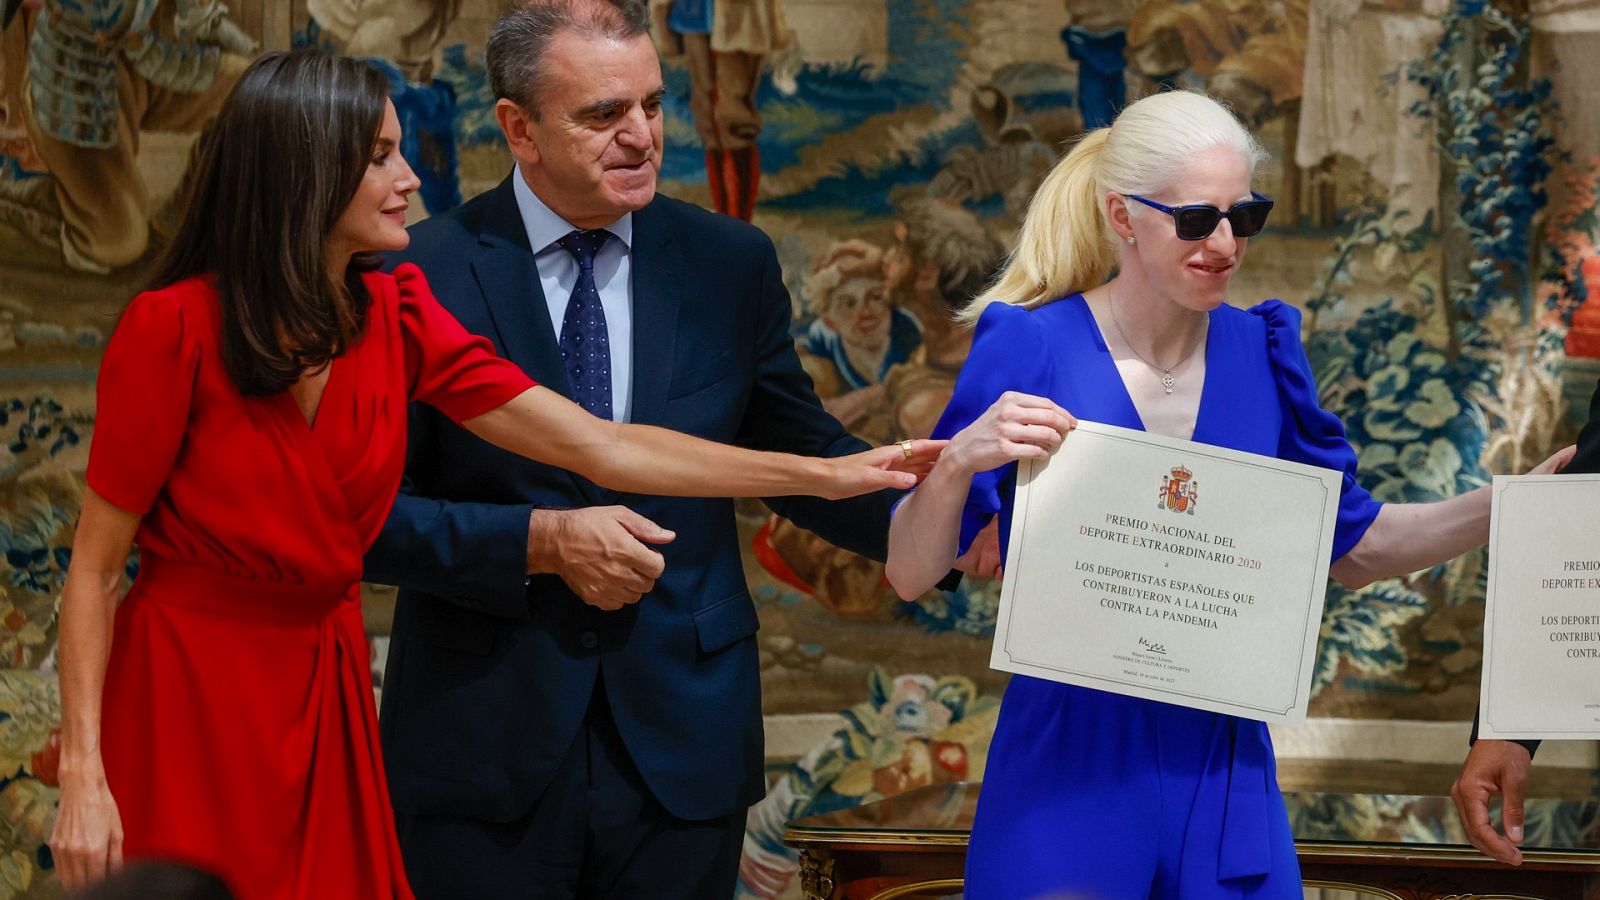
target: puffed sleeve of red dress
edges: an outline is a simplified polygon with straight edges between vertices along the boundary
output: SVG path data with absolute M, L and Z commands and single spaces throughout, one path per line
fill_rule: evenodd
M 469 332 L 437 302 L 420 268 L 409 263 L 398 266 L 393 273 L 399 293 L 399 317 L 404 347 L 409 399 L 425 402 L 458 423 L 497 408 L 536 384 L 518 366 L 496 355 L 489 340 Z
M 1274 299 L 1250 308 L 1249 313 L 1261 317 L 1267 327 L 1268 353 L 1277 383 L 1283 422 L 1279 448 L 1279 457 L 1342 472 L 1342 487 L 1331 559 L 1336 561 L 1348 553 L 1360 540 L 1383 507 L 1357 480 L 1357 457 L 1347 438 L 1341 419 L 1320 407 L 1318 391 L 1300 336 L 1301 315 L 1297 309 Z
M 141 515 L 148 514 L 173 468 L 186 433 L 200 356 L 200 344 L 184 307 L 183 292 L 194 289 L 195 283 L 185 282 L 168 288 L 139 294 L 124 311 L 103 354 L 97 382 L 97 410 L 86 477 L 92 491 L 121 509 Z

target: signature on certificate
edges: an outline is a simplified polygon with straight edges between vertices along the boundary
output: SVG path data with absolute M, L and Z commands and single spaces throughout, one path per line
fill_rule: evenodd
M 1149 653 L 1164 655 L 1168 652 L 1163 644 L 1153 642 L 1141 636 L 1138 640 L 1139 645 Z

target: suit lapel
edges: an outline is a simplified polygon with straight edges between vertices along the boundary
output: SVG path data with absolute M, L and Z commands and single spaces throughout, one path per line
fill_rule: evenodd
M 680 247 L 674 244 L 669 222 L 665 221 L 664 205 L 657 201 L 635 213 L 631 267 L 633 322 L 632 422 L 662 425 L 674 360 L 684 263 Z
M 570 398 L 572 392 L 543 292 L 533 254 L 509 178 L 496 188 L 485 213 L 472 268 L 507 356 L 536 381 Z

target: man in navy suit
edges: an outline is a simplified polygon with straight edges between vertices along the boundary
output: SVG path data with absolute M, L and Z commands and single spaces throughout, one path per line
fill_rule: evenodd
M 383 694 L 380 730 L 407 871 L 421 898 L 728 898 L 735 885 L 746 807 L 763 795 L 763 744 L 755 610 L 745 582 L 731 501 L 614 495 L 570 474 L 494 449 L 425 407 L 413 409 L 407 483 L 368 562 L 368 579 L 401 585 Z M 410 249 L 390 262 L 416 261 L 446 308 L 534 378 L 602 414 L 756 448 L 820 455 L 845 455 L 865 447 L 823 410 L 793 351 L 789 301 L 771 242 L 754 227 L 654 193 L 662 146 L 662 77 L 643 0 L 537 0 L 500 18 L 489 39 L 487 65 L 516 169 L 497 188 L 413 228 Z M 892 495 L 835 502 L 785 497 L 768 501 L 772 509 L 847 549 L 882 559 Z

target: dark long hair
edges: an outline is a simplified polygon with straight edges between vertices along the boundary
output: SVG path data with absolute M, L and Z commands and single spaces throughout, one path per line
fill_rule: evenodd
M 203 138 L 178 231 L 150 285 L 153 290 L 195 275 L 214 273 L 221 307 L 221 348 L 226 371 L 244 396 L 267 396 L 287 390 L 305 371 L 318 369 L 348 349 L 366 329 L 370 300 L 360 275 L 377 267 L 376 256 L 364 253 L 353 259 L 340 282 L 325 252 L 329 234 L 362 183 L 384 115 L 389 83 L 383 75 L 362 61 L 318 51 L 269 52 L 250 65 L 232 90 Z

